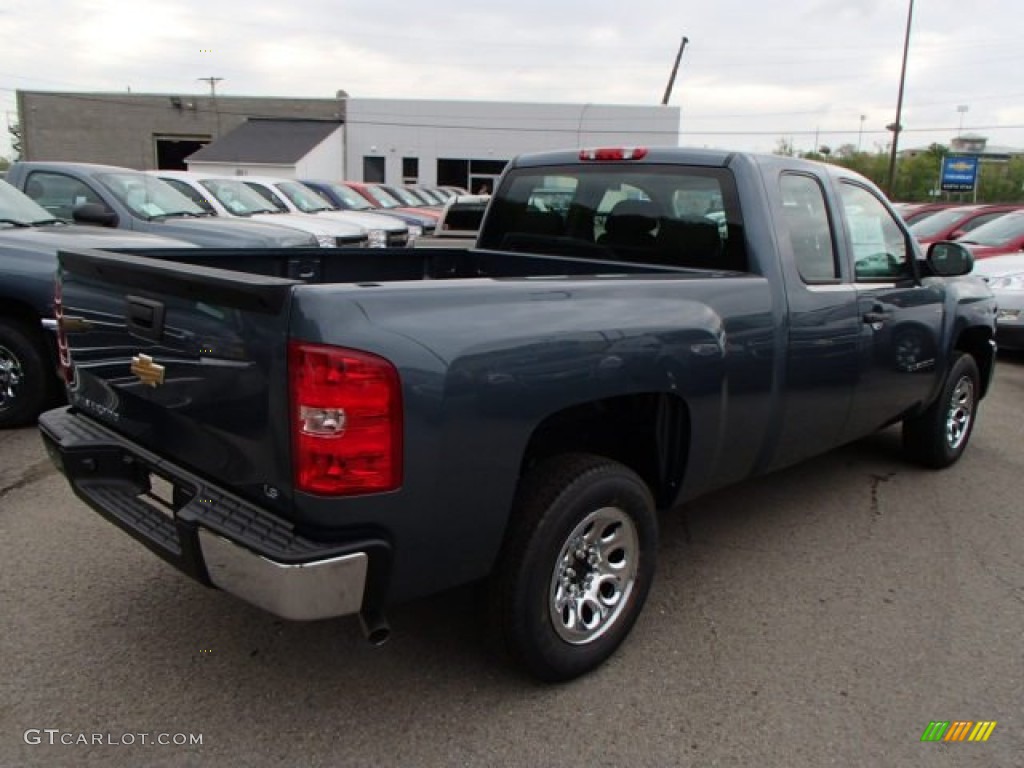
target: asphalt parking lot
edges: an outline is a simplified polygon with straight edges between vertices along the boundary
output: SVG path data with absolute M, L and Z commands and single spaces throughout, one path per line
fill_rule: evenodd
M 400 607 L 389 614 L 395 635 L 383 648 L 368 647 L 353 620 L 287 624 L 186 579 L 76 501 L 48 462 L 33 428 L 0 433 L 0 665 L 0 766 L 391 766 L 1024 766 L 1024 520 L 1020 503 L 1024 469 L 1024 357 L 1003 358 L 968 452 L 956 468 L 936 474 L 901 461 L 897 431 L 891 430 L 787 471 L 706 497 L 664 518 L 657 581 L 633 635 L 606 666 L 585 678 L 563 686 L 536 685 L 501 666 L 487 651 L 471 588 Z M 997 721 L 986 743 L 921 743 L 931 721 Z M 198 735 L 202 745 L 172 743 Z

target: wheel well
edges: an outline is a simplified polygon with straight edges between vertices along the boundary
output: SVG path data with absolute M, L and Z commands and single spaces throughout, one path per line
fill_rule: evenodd
M 0 309 L 0 320 L 7 318 L 13 319 L 24 323 L 30 326 L 36 331 L 39 327 L 40 317 L 38 312 L 28 305 L 23 302 L 6 297 L 3 297 L 2 304 L 2 309 Z
M 30 339 L 39 344 L 48 361 L 52 362 L 52 371 L 56 382 L 56 372 L 57 350 L 55 334 L 45 331 L 40 324 L 40 315 L 32 306 L 21 301 L 3 297 L 0 306 L 0 324 L 7 320 L 22 324 L 30 335 Z
M 968 328 L 963 331 L 957 339 L 955 346 L 955 350 L 969 354 L 974 358 L 979 370 L 982 387 L 981 397 L 985 397 L 991 377 L 992 368 L 994 364 L 994 357 L 990 342 L 992 335 L 988 329 L 982 328 Z
M 644 393 L 600 400 L 578 405 L 550 415 L 536 428 L 527 446 L 521 468 L 521 475 L 543 459 L 556 455 L 573 452 L 591 453 L 615 460 L 631 468 L 647 483 L 659 508 L 670 506 L 681 486 L 687 460 L 690 438 L 689 412 L 685 402 L 676 396 L 660 393 Z

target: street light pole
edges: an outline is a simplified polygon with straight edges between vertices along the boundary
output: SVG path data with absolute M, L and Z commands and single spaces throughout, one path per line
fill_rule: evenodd
M 913 12 L 914 0 L 909 0 L 905 37 L 897 104 L 896 118 L 894 123 L 887 127 L 893 134 L 890 156 L 886 193 L 891 199 L 894 189 L 896 162 L 899 134 L 902 129 L 900 122 L 902 109 L 908 55 Z
M 967 113 L 969 108 L 968 105 L 958 105 L 956 109 L 960 116 L 959 121 L 958 132 L 957 137 L 960 138 L 961 137 L 965 113 Z
M 866 115 L 862 114 L 860 116 L 860 122 L 858 134 L 857 152 L 858 154 L 861 152 L 862 138 L 863 133 L 864 123 L 866 119 Z

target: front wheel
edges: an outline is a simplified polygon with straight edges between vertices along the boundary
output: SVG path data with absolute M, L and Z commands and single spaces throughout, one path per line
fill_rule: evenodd
M 919 415 L 905 420 L 903 426 L 904 447 L 912 459 L 932 468 L 944 468 L 956 462 L 965 450 L 974 427 L 981 390 L 979 372 L 974 357 L 960 352 L 954 359 L 940 395 L 928 409 Z
M 653 579 L 658 532 L 653 499 L 644 481 L 631 470 L 618 462 L 591 455 L 567 455 L 543 461 L 524 478 L 518 493 L 508 535 L 490 588 L 492 624 L 512 659 L 534 676 L 547 681 L 566 681 L 594 669 L 613 653 L 628 634 L 640 612 Z

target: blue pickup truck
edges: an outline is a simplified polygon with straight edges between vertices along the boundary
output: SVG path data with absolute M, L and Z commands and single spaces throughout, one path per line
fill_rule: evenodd
M 607 148 L 523 156 L 509 164 L 487 209 L 475 248 L 233 253 L 197 249 L 156 259 L 75 249 L 62 252 L 57 302 L 62 363 L 71 405 L 45 413 L 39 426 L 51 456 L 81 500 L 180 570 L 284 618 L 303 620 L 358 614 L 371 641 L 386 639 L 388 605 L 469 582 L 486 583 L 494 634 L 516 663 L 541 680 L 568 680 L 600 665 L 628 635 L 653 583 L 659 512 L 719 487 L 783 467 L 900 422 L 909 457 L 935 469 L 953 464 L 965 449 L 993 373 L 995 304 L 962 245 L 937 242 L 924 255 L 881 193 L 865 179 L 841 168 L 782 157 L 674 148 Z M 548 206 L 551 189 L 559 191 L 565 205 Z

